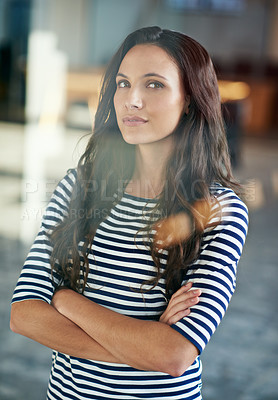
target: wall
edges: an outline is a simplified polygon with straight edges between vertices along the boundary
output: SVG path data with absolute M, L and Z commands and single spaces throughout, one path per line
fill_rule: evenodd
M 146 2 L 139 0 L 131 0 L 133 1 L 121 0 L 114 1 L 112 0 L 94 0 L 89 3 L 88 22 L 90 42 L 88 48 L 88 62 L 91 64 L 105 64 L 116 50 L 128 33 L 134 30 L 138 25 L 138 15 L 140 15 L 141 9 L 146 6 Z M 149 0 L 149 5 L 152 3 Z
M 192 36 L 202 43 L 213 56 L 229 63 L 238 58 L 244 58 L 259 60 L 265 55 L 278 58 L 277 41 L 277 28 L 278 22 L 277 1 L 261 0 L 246 0 L 246 8 L 242 15 L 238 16 L 188 14 L 175 12 L 168 9 L 163 0 L 34 0 L 34 2 L 41 10 L 43 17 L 38 19 L 40 25 L 56 31 L 59 37 L 59 47 L 68 54 L 71 67 L 77 67 L 104 64 L 110 58 L 126 35 L 136 28 L 149 25 L 159 25 L 163 27 L 182 31 Z M 276 9 L 276 14 L 272 12 L 271 4 Z M 270 21 L 273 28 L 267 26 Z M 39 24 L 34 20 L 34 26 Z
M 95 45 L 88 49 L 90 55 L 89 60 L 94 63 L 101 63 L 109 59 L 123 38 L 131 31 L 139 27 L 150 25 L 159 25 L 166 28 L 179 30 L 195 38 L 203 44 L 211 54 L 223 61 L 233 62 L 235 58 L 249 58 L 257 60 L 266 54 L 266 28 L 269 17 L 269 10 L 266 6 L 267 2 L 260 0 L 252 0 L 246 1 L 246 8 L 240 16 L 227 16 L 206 14 L 202 15 L 193 13 L 189 14 L 175 12 L 166 7 L 163 0 L 144 1 L 140 0 L 94 0 L 95 12 L 91 37 Z
M 88 49 L 87 51 L 89 38 L 88 33 L 88 23 L 87 19 L 89 4 L 94 1 L 88 0 L 33 0 L 33 9 L 32 28 L 36 30 L 49 30 L 55 33 L 58 38 L 58 45 L 59 49 L 66 53 L 69 59 L 70 66 L 74 68 L 88 65 Z
M 194 14 L 189 15 L 174 13 L 167 13 L 165 9 L 161 9 L 160 16 L 161 24 L 170 28 L 174 27 L 192 36 L 202 43 L 207 50 L 213 55 L 223 60 L 232 61 L 236 58 L 253 58 L 257 59 L 261 57 L 263 52 L 264 39 L 265 21 L 268 17 L 266 8 L 264 7 L 265 2 L 260 0 L 246 1 L 246 8 L 242 14 L 229 16 L 227 15 L 220 15 L 206 14 L 202 15 Z

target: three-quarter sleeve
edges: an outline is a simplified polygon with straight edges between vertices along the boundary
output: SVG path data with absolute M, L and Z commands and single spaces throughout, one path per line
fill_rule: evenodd
M 53 248 L 49 239 L 49 234 L 53 229 L 57 225 L 68 215 L 68 209 L 72 191 L 74 185 L 76 180 L 76 174 L 75 170 L 71 170 L 59 183 L 54 191 L 44 214 L 39 232 L 33 244 L 27 257 L 13 295 L 12 303 L 24 300 L 33 299 L 42 300 L 50 304 L 55 289 L 60 279 L 57 273 L 51 273 L 50 259 Z
M 219 324 L 225 313 L 236 286 L 236 275 L 238 262 L 240 258 L 247 233 L 248 223 L 248 212 L 246 206 L 235 194 L 232 190 L 219 187 L 214 190 L 221 211 L 219 216 L 213 217 L 204 233 L 201 245 L 200 255 L 188 271 L 186 281 L 193 282 L 193 287 L 202 290 L 199 303 L 191 307 L 191 313 L 186 317 L 171 326 L 194 344 L 201 353 Z M 218 224 L 213 228 L 209 227 L 215 222 Z

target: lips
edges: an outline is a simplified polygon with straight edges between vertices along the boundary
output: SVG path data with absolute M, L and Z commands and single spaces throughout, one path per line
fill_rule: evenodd
M 136 116 L 127 116 L 122 119 L 123 123 L 127 126 L 139 126 L 144 124 L 148 121 L 146 119 Z

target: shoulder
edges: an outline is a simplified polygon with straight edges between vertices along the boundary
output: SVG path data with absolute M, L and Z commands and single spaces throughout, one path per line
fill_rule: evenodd
M 54 226 L 58 224 L 68 215 L 69 205 L 73 195 L 73 191 L 76 185 L 77 177 L 77 172 L 75 169 L 67 170 L 67 174 L 60 180 L 55 189 L 52 195 L 44 213 L 42 224 L 42 226 L 46 228 L 46 230 L 52 229 Z
M 77 180 L 77 170 L 75 169 L 69 169 L 67 172 L 67 173 L 59 182 L 57 186 L 56 190 L 63 191 L 65 195 L 70 197 L 73 190 L 76 184 Z
M 248 215 L 248 210 L 246 205 L 243 201 L 231 188 L 225 187 L 218 183 L 213 183 L 210 187 L 210 192 L 213 197 L 216 201 L 218 203 L 221 205 L 222 209 L 229 208 L 231 207 L 240 210 L 242 210 L 242 213 Z
M 52 201 L 57 201 L 63 203 L 69 203 L 70 200 L 72 196 L 72 194 L 76 185 L 77 179 L 77 173 L 76 169 L 71 169 L 69 170 L 68 170 L 66 175 L 59 181 L 52 195 L 51 200 Z
M 238 227 L 242 229 L 246 235 L 248 224 L 248 210 L 246 204 L 240 198 L 231 188 L 225 187 L 218 183 L 214 183 L 210 188 L 210 192 L 214 199 L 212 210 L 212 220 L 215 220 L 209 222 L 215 222 L 220 219 L 220 225 L 233 225 Z

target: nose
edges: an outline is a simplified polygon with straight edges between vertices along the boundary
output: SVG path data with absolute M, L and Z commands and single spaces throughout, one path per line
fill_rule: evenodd
M 134 88 L 130 88 L 129 91 L 128 95 L 126 99 L 125 105 L 128 110 L 131 109 L 131 110 L 141 109 L 143 106 L 143 101 L 142 96 L 139 89 Z

